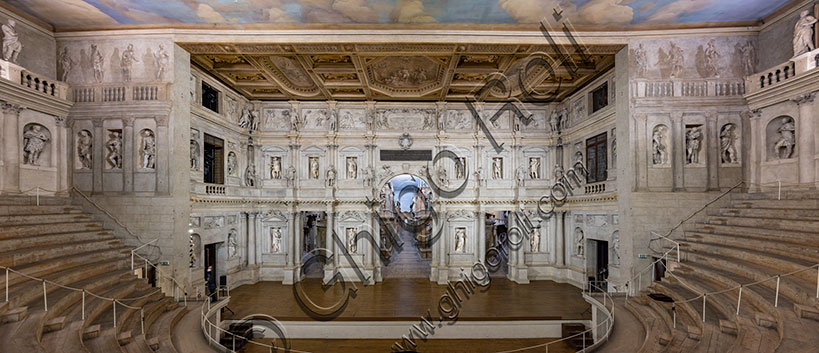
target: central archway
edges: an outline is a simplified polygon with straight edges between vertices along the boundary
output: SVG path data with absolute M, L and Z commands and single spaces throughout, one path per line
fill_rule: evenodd
M 428 278 L 430 274 L 430 265 L 432 257 L 432 244 L 430 240 L 432 232 L 432 210 L 431 203 L 433 195 L 432 189 L 424 179 L 412 174 L 399 174 L 389 179 L 380 190 L 380 199 L 379 214 L 385 222 L 381 230 L 382 255 L 390 260 L 382 268 L 382 278 Z M 388 240 L 390 233 L 396 237 L 394 242 Z

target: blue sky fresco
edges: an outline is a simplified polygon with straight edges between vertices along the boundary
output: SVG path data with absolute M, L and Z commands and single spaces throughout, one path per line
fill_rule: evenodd
M 60 28 L 142 24 L 161 25 L 188 24 L 307 24 L 320 23 L 343 24 L 347 23 L 414 24 L 525 24 L 536 23 L 555 8 L 561 8 L 571 21 L 578 25 L 609 27 L 625 27 L 638 25 L 657 26 L 672 26 L 677 24 L 711 22 L 755 21 L 768 15 L 789 2 L 789 0 L 438 0 L 184 0 L 7 0 L 10 4 Z

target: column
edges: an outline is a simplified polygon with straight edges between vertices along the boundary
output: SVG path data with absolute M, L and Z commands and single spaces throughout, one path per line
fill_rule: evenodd
M 19 166 L 21 162 L 21 136 L 19 132 L 19 117 L 20 113 L 24 108 L 16 104 L 2 103 L 1 107 L 4 115 L 3 128 L 3 138 L 4 142 L 3 147 L 4 153 L 3 157 L 5 165 L 3 169 L 4 183 L 4 191 L 11 192 L 19 192 L 20 185 L 19 182 Z
M 338 251 L 336 251 L 337 247 L 333 238 L 334 220 L 335 213 L 333 211 L 333 205 L 328 205 L 326 213 L 327 219 L 326 223 L 326 227 L 325 242 L 327 251 L 336 256 L 333 256 L 333 264 L 326 264 L 325 269 L 325 279 L 329 279 L 333 274 L 334 269 L 338 266 L 338 263 L 340 255 Z
M 57 128 L 55 132 L 56 156 L 56 160 L 54 164 L 56 165 L 58 175 L 55 189 L 57 193 L 68 193 L 69 184 L 68 180 L 69 176 L 69 158 L 74 157 L 69 151 L 70 144 L 67 139 L 68 137 L 65 117 L 55 116 L 55 124 Z
M 93 169 L 93 193 L 103 193 L 103 170 L 107 162 L 105 161 L 107 153 L 105 153 L 104 145 L 107 138 L 103 128 L 103 119 L 93 119 L 92 123 L 94 127 L 93 146 L 93 155 L 92 159 Z
M 565 212 L 561 211 L 556 211 L 554 216 L 555 218 L 555 230 L 556 228 L 555 237 L 555 244 L 556 266 L 565 266 L 565 248 L 564 241 L 565 237 L 564 226 L 564 220 Z
M 814 119 L 812 106 L 814 101 L 815 93 L 802 94 L 793 100 L 799 105 L 799 120 L 796 133 L 799 174 L 799 184 L 812 184 L 815 180 L 815 152 Z
M 129 193 L 134 191 L 134 167 L 139 157 L 135 156 L 134 143 L 134 130 L 133 126 L 135 118 L 131 117 L 125 117 L 123 120 L 123 152 L 122 159 L 123 179 L 123 192 Z
M 256 252 L 255 250 L 256 246 L 257 222 L 257 218 L 258 212 L 248 212 L 248 222 L 247 229 L 248 227 L 247 240 L 247 262 L 248 266 L 252 266 L 256 264 Z
M 156 141 L 156 178 L 156 189 L 157 193 L 166 194 L 170 192 L 169 171 L 169 161 L 171 153 L 170 144 L 170 137 L 168 131 L 168 126 L 169 116 L 160 116 L 155 118 L 157 126 Z M 200 147 L 201 149 L 204 139 L 204 133 L 201 133 L 200 140 Z M 202 149 L 200 155 L 203 155 L 205 149 Z
M 757 192 L 760 188 L 760 176 L 762 153 L 766 150 L 761 137 L 765 133 L 761 128 L 761 110 L 757 109 L 749 114 L 748 124 L 743 124 L 743 133 L 748 133 L 741 136 L 750 136 L 742 141 L 744 151 L 746 144 L 750 145 L 748 156 L 749 156 L 749 161 L 742 161 L 749 175 L 748 180 L 748 187 L 750 192 Z
M 294 220 L 296 212 L 288 212 L 288 229 L 286 241 L 287 247 L 284 249 L 288 249 L 286 252 L 286 258 L 287 268 L 294 268 L 294 258 L 292 249 L 292 245 L 294 236 Z
M 706 152 L 707 176 L 707 190 L 719 190 L 719 170 L 721 159 L 719 155 L 720 148 L 719 131 L 717 124 L 718 117 L 716 111 L 709 111 L 705 113 L 706 118 L 705 133 L 705 138 L 700 148 L 705 148 Z
M 673 175 L 672 191 L 684 191 L 684 173 L 685 147 L 685 129 L 682 117 L 682 113 L 672 113 L 671 119 L 672 129 L 671 147 L 672 153 L 672 177 Z
M 477 246 L 478 252 L 478 261 L 485 264 L 486 242 L 486 221 L 485 212 L 480 210 L 476 212 L 478 220 L 477 224 L 478 228 L 478 242 Z

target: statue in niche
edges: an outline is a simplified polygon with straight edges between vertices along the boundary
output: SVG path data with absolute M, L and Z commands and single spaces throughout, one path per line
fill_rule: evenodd
M 347 179 L 356 179 L 357 177 L 358 170 L 357 163 L 357 158 L 355 157 L 347 157 L 346 160 L 346 171 Z
M 199 170 L 199 163 L 200 149 L 198 141 L 195 139 L 191 139 L 190 142 L 190 149 L 191 169 L 194 170 Z
M 437 119 L 438 125 L 438 130 L 440 131 L 444 131 L 445 129 L 445 121 L 446 123 L 445 116 L 446 110 L 444 109 L 440 109 L 442 110 L 439 110 Z
M 616 168 L 617 152 L 616 148 L 617 144 L 615 128 L 613 128 L 610 133 L 611 138 L 612 136 L 611 149 L 611 165 L 612 169 Z
M 92 169 L 92 148 L 93 142 L 91 134 L 88 130 L 82 130 L 78 133 L 77 146 L 77 152 L 79 161 L 82 169 Z
M 24 164 L 38 166 L 40 156 L 50 138 L 48 132 L 42 125 L 37 124 L 33 124 L 23 133 L 24 145 Z
M 334 167 L 330 166 L 327 171 L 326 174 L 326 178 L 327 186 L 330 187 L 334 187 L 335 185 L 336 175 L 336 171 Z
M 654 129 L 652 138 L 653 164 L 656 165 L 661 165 L 666 163 L 667 159 L 667 149 L 665 143 L 665 136 L 667 127 L 663 126 L 659 126 Z
M 540 158 L 529 158 L 529 178 L 532 179 L 539 179 L 540 177 Z
M 156 143 L 154 133 L 150 130 L 146 129 L 141 132 L 142 141 L 140 151 L 141 157 L 141 168 L 148 169 L 155 169 L 156 147 Z
M 270 162 L 270 178 L 273 179 L 281 179 L 282 170 L 281 165 L 281 158 L 279 157 L 271 157 Z
M 236 176 L 236 173 L 238 169 L 238 163 L 236 155 L 233 151 L 228 154 L 227 161 L 227 174 L 230 176 Z
M 503 178 L 503 172 L 502 174 L 503 165 L 502 167 L 503 162 L 503 158 L 497 157 L 492 159 L 492 175 L 493 179 L 498 180 Z
M 529 235 L 530 244 L 530 248 L 531 252 L 539 252 L 540 238 L 541 236 L 539 230 L 540 229 L 532 228 Z
M 808 10 L 805 10 L 800 13 L 800 18 L 795 24 L 793 40 L 793 47 L 794 57 L 798 56 L 811 51 L 815 50 L 814 35 L 814 26 L 817 22 L 816 18 L 810 15 Z
M 192 234 L 189 237 L 189 268 L 193 268 L 197 267 L 198 263 L 198 256 L 202 250 L 198 250 L 201 248 L 201 240 L 198 235 Z
M 731 164 L 737 163 L 737 158 L 736 154 L 735 141 L 736 138 L 735 133 L 735 124 L 727 124 L 722 127 L 720 134 L 721 158 L 722 163 Z
M 563 178 L 564 174 L 564 171 L 562 167 L 558 164 L 556 164 L 554 168 L 554 175 L 555 181 L 558 181 Z
M 101 53 L 100 53 L 96 44 L 91 44 L 91 55 L 92 65 L 94 76 L 95 81 L 98 83 L 102 82 L 104 78 L 104 64 L 105 60 Z
M 456 242 L 455 247 L 455 252 L 458 253 L 465 253 L 466 251 L 466 243 L 467 237 L 465 228 L 458 228 L 456 229 L 455 238 Z
M 612 259 L 614 265 L 619 265 L 620 263 L 620 246 L 619 231 L 615 231 L 613 235 Z
M 645 77 L 648 62 L 647 59 L 647 54 L 641 42 L 634 51 L 634 55 L 636 67 L 636 77 Z
M 329 126 L 329 130 L 332 131 L 336 131 L 337 118 L 337 114 L 335 109 L 330 109 Z
M 568 111 L 565 105 L 564 105 L 560 113 L 558 130 L 560 131 L 564 131 L 568 128 L 569 122 L 569 116 Z
M 308 163 L 309 165 L 309 178 L 312 179 L 319 179 L 319 158 L 317 157 L 309 157 Z
M 585 239 L 583 230 L 579 227 L 575 227 L 575 255 L 581 258 L 585 256 L 585 251 L 584 247 Z
M 252 119 L 249 107 L 247 105 L 242 108 L 242 111 L 241 116 L 238 123 L 238 127 L 250 129 L 252 121 L 251 122 Z
M 155 79 L 160 81 L 163 77 L 169 63 L 170 56 L 165 49 L 163 44 L 159 44 L 159 49 L 153 54 L 155 65 Z
M 228 258 L 233 258 L 237 255 L 238 245 L 238 241 L 237 239 L 238 235 L 238 231 L 235 229 L 231 229 L 228 234 L 228 236 L 226 241 L 227 245 L 227 252 Z
M 704 52 L 704 72 L 707 77 L 714 77 L 719 78 L 718 63 L 720 56 L 716 49 L 715 42 L 712 38 L 708 43 Z
M 8 22 L 0 27 L 3 33 L 3 60 L 16 63 L 19 54 L 23 47 L 19 40 L 19 36 L 14 27 L 16 26 L 16 21 L 10 18 Z
M 271 242 L 270 253 L 279 253 L 281 249 L 281 241 L 282 239 L 281 228 L 275 227 L 270 227 L 270 238 Z
M 260 120 L 259 111 L 254 109 L 250 111 L 250 116 L 249 131 L 251 132 L 258 131 L 259 123 Z
M 795 127 L 793 119 L 789 117 L 782 119 L 783 123 L 777 131 L 780 135 L 779 140 L 775 143 L 774 148 L 779 159 L 786 159 L 791 158 L 795 144 Z
M 291 128 L 292 131 L 298 131 L 299 127 L 299 117 L 295 108 L 292 108 L 289 115 Z
M 484 175 L 483 168 L 479 166 L 479 168 L 478 166 L 473 174 L 475 178 L 479 185 L 485 184 L 484 183 L 485 179 Z
M 455 164 L 455 178 L 459 180 L 464 179 L 466 174 L 466 158 L 464 157 L 458 157 Z
M 699 125 L 689 127 L 686 133 L 686 162 L 689 164 L 697 164 L 700 162 L 698 160 L 701 142 L 703 137 Z
M 295 181 L 296 175 L 297 172 L 295 167 L 291 165 L 291 166 L 288 167 L 287 172 L 285 177 L 287 182 L 288 186 L 293 186 Z
M 110 133 L 108 142 L 106 144 L 108 151 L 107 160 L 110 169 L 121 169 L 122 165 L 122 135 L 120 131 L 115 131 L 111 130 Z
M 550 122 L 551 132 L 555 133 L 559 133 L 560 114 L 558 113 L 557 109 L 553 109 L 550 115 Z
M 245 177 L 245 182 L 246 186 L 251 187 L 255 187 L 256 183 L 256 176 L 255 165 L 251 163 L 247 168 L 246 170 Z
M 362 172 L 364 184 L 366 186 L 372 186 L 374 176 L 374 172 L 372 168 L 373 167 L 367 167 Z
M 74 62 L 70 56 L 69 49 L 68 47 L 64 47 L 59 57 L 59 62 L 62 70 L 61 77 L 61 81 L 67 81 L 68 76 L 74 66 Z
M 525 180 L 527 173 L 527 168 L 522 165 L 516 169 L 516 179 L 517 185 L 522 186 L 524 185 Z
M 353 254 L 357 252 L 357 248 L 356 235 L 355 228 L 346 228 L 346 241 L 347 249 L 349 253 Z
M 743 68 L 743 71 L 746 76 L 751 75 L 755 73 L 755 48 L 752 42 L 750 41 L 745 44 L 739 47 L 740 55 Z
M 126 82 L 130 82 L 132 78 L 132 64 L 139 61 L 135 53 L 133 44 L 128 44 L 127 48 L 123 51 L 120 62 L 122 73 L 123 80 Z
M 442 166 L 438 168 L 436 168 L 436 174 L 438 181 L 441 185 L 445 187 L 449 185 L 449 180 L 446 169 Z

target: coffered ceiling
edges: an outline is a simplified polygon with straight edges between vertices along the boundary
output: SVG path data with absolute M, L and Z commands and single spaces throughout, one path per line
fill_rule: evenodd
M 481 44 L 289 44 L 213 44 L 179 43 L 191 53 L 192 62 L 251 100 L 384 100 L 463 101 L 469 97 L 489 101 L 505 100 L 511 98 L 524 99 L 519 81 L 527 90 L 559 100 L 569 95 L 601 73 L 613 67 L 615 53 L 623 47 L 618 45 L 591 46 L 585 59 L 579 55 L 572 56 L 577 65 L 576 73 L 572 73 L 564 66 L 557 67 L 552 75 L 543 65 L 531 65 L 526 69 L 528 63 L 536 58 L 556 57 L 554 50 L 547 45 Z M 490 89 L 480 90 L 490 79 L 499 79 L 506 87 L 494 86 Z M 570 48 L 563 48 L 568 52 L 575 52 Z

